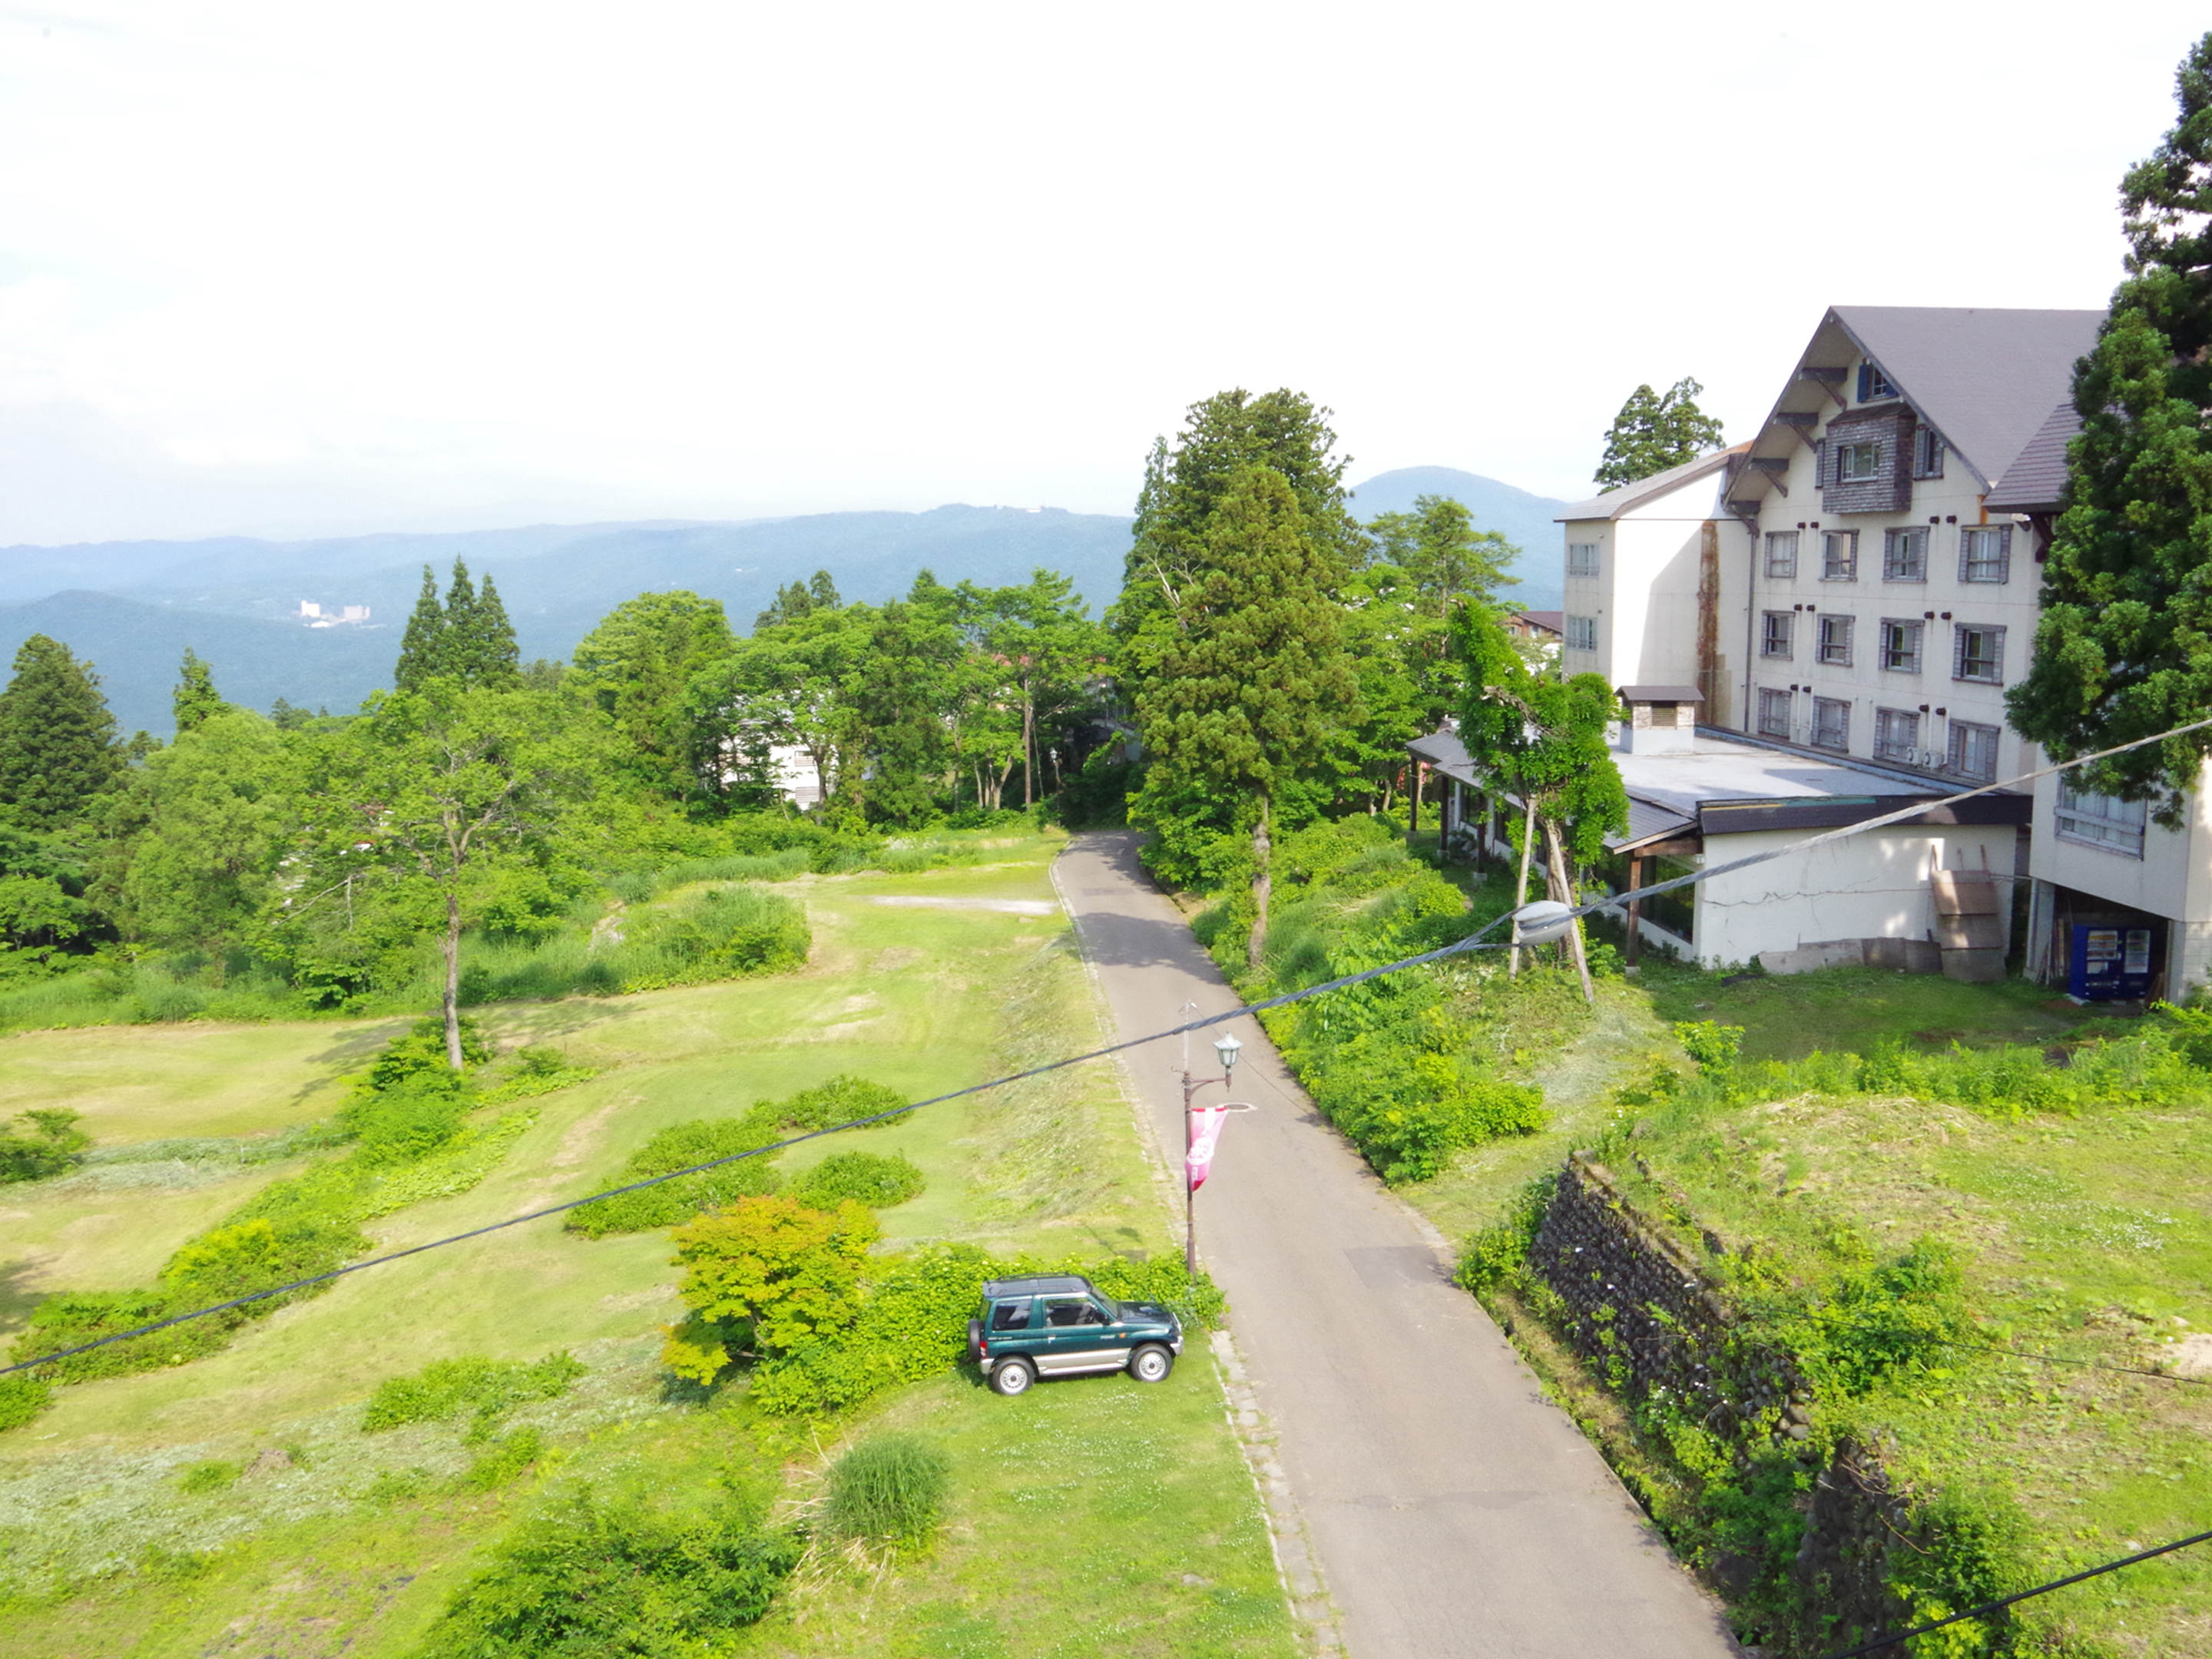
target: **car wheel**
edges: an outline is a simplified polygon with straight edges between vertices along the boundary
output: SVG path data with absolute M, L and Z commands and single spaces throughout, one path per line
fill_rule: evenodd
M 983 1352 L 983 1326 L 981 1319 L 972 1319 L 969 1322 L 966 1356 L 971 1361 L 980 1358 Z
M 1172 1370 L 1173 1357 L 1168 1348 L 1154 1344 L 1147 1344 L 1136 1348 L 1128 1363 L 1127 1369 L 1130 1375 L 1140 1382 L 1155 1383 L 1164 1380 Z
M 991 1372 L 990 1385 L 994 1391 L 1002 1396 L 1013 1397 L 1025 1393 L 1035 1381 L 1036 1374 L 1032 1364 L 1024 1358 L 1016 1356 L 1001 1359 Z

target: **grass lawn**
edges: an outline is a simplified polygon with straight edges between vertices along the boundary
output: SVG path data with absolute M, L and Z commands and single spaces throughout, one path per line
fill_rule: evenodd
M 1889 1041 L 1923 1049 L 2012 1042 L 2059 1048 L 2134 1029 L 2132 1021 L 2077 1008 L 2031 984 L 1962 985 L 1939 977 L 1850 969 L 1739 981 L 1656 963 L 1632 981 L 1601 981 L 1596 1008 L 1584 1012 L 1545 992 L 1528 998 L 1518 1073 L 1544 1084 L 1552 1122 L 1540 1135 L 1474 1148 L 1439 1179 L 1401 1191 L 1455 1237 L 1495 1220 L 1510 1194 L 1623 1117 L 1638 1120 L 1635 1149 L 1651 1173 L 1613 1166 L 1649 1217 L 1690 1214 L 1728 1241 L 1758 1241 L 1788 1255 L 1849 1231 L 1885 1254 L 1923 1234 L 1951 1239 L 1964 1253 L 1969 1300 L 1990 1342 L 2071 1359 L 2160 1370 L 2195 1354 L 2212 1367 L 2212 1102 L 2184 1108 L 2104 1107 L 2072 1118 L 2038 1114 L 2004 1122 L 1955 1107 L 1901 1099 L 1808 1097 L 1695 1112 L 1617 1106 L 1611 1092 L 1662 1055 L 1680 1061 L 1668 1024 L 1702 1018 L 1743 1027 L 1747 1058 L 1789 1060 L 1818 1049 L 1863 1053 Z M 2034 1525 L 2031 1557 L 2053 1576 L 2203 1528 L 2212 1504 L 2212 1386 L 1960 1350 L 1923 1394 L 1883 1401 L 1876 1431 L 1894 1473 L 1921 1486 L 2009 1492 Z M 2117 1653 L 2181 1656 L 2212 1651 L 2212 1559 L 2198 1551 L 2057 1594 L 2033 1613 L 2102 1639 Z M 1539 1364 L 1559 1372 L 1563 1356 L 1546 1349 Z M 1693 1256 L 1702 1248 L 1693 1226 L 1683 1237 Z
M 0 1654 L 404 1653 L 474 1555 L 536 1498 L 528 1485 L 462 1495 L 452 1485 L 471 1455 L 450 1425 L 362 1436 L 358 1413 L 376 1382 L 449 1355 L 526 1359 L 567 1347 L 593 1369 L 573 1395 L 538 1409 L 565 1467 L 540 1480 L 637 1479 L 661 1492 L 739 1460 L 766 1478 L 811 1454 L 733 1409 L 667 1391 L 655 1359 L 659 1329 L 678 1314 L 665 1232 L 582 1240 L 551 1218 L 362 1273 L 251 1328 L 230 1349 L 188 1366 L 62 1389 L 51 1413 L 0 1442 L 0 1583 L 82 1590 L 49 1607 L 20 1601 L 0 1623 Z M 398 1248 L 593 1191 L 654 1130 L 854 1073 L 919 1097 L 968 1084 L 1024 1059 L 1092 1044 L 1098 1018 L 1052 901 L 1047 868 L 1056 838 L 1013 842 L 994 867 L 793 881 L 816 932 L 812 962 L 792 975 L 618 998 L 496 1006 L 478 1012 L 501 1042 L 551 1042 L 599 1076 L 530 1103 L 538 1119 L 483 1184 L 374 1223 L 380 1243 Z M 1201 1343 L 1162 1389 L 1109 1377 L 1000 1402 L 963 1378 L 923 1385 L 877 1408 L 942 1437 L 955 1455 L 959 1505 L 939 1548 L 872 1589 L 826 1581 L 801 1597 L 805 1619 L 889 1651 L 990 1653 L 975 1607 L 990 1600 L 988 1552 L 1014 1549 L 1048 1508 L 1053 1528 L 1088 1527 L 1090 1553 L 1039 1560 L 1029 1582 L 1039 1607 L 1089 1632 L 1119 1625 L 1136 1652 L 1278 1653 L 1291 1639 L 1256 1504 Z M 923 1111 L 891 1127 L 797 1148 L 787 1172 L 848 1144 L 906 1153 L 926 1170 L 929 1190 L 883 1216 L 889 1246 L 939 1237 L 1056 1253 L 1165 1248 L 1170 1241 L 1131 1111 L 1103 1066 Z M 59 1098 L 72 1076 L 103 1079 L 106 1116 L 87 1120 L 102 1141 L 263 1131 L 327 1110 L 333 1080 L 397 1028 L 383 1024 L 96 1029 L 0 1040 L 0 1075 Z M 0 1194 L 16 1317 L 38 1293 L 143 1284 L 167 1252 L 285 1167 L 225 1171 L 218 1182 L 125 1190 L 86 1186 L 140 1166 L 118 1165 Z M 182 1493 L 179 1472 L 210 1459 L 247 1465 L 273 1448 L 293 1448 L 294 1468 L 262 1468 L 221 1493 Z M 1169 1561 L 1205 1559 L 1206 1586 L 1176 1588 L 1188 1617 L 1159 1618 Z M 990 1615 L 1025 1647 L 1048 1620 L 1011 1602 Z M 1067 1454 L 1081 1446 L 1105 1473 L 1096 1490 L 1071 1494 Z M 1033 1482 L 992 1448 L 1034 1445 Z M 1170 1494 L 1146 1510 L 1134 1486 Z

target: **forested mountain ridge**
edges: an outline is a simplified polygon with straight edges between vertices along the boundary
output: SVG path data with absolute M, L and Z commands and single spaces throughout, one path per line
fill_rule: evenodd
M 121 727 L 166 734 L 174 665 L 187 645 L 209 661 L 235 702 L 264 709 L 281 696 L 297 707 L 347 708 L 389 680 L 398 635 L 426 562 L 443 570 L 457 557 L 495 578 L 508 598 L 522 657 L 562 659 L 614 606 L 642 590 L 686 589 L 721 601 L 740 632 L 783 586 L 826 568 L 848 597 L 873 604 L 905 593 L 921 570 L 988 587 L 1022 583 L 1040 566 L 1067 575 L 1096 615 L 1120 588 L 1133 520 L 1121 515 L 953 504 L 923 512 L 848 512 L 736 522 L 657 520 L 285 541 L 241 538 L 0 548 L 0 653 L 39 632 L 63 641 L 96 667 Z M 1524 550 L 1508 602 L 1527 607 L 1559 604 L 1552 501 L 1456 468 L 1420 467 L 1383 472 L 1358 487 L 1351 506 L 1359 519 L 1407 508 L 1419 493 L 1448 495 L 1467 505 L 1477 526 L 1498 531 Z M 311 629 L 296 620 L 300 601 L 369 607 L 369 623 Z

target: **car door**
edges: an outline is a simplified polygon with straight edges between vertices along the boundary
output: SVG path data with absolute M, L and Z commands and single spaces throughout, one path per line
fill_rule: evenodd
M 988 1352 L 994 1357 L 1018 1353 L 1036 1358 L 1042 1318 L 1033 1310 L 1036 1298 L 1028 1296 L 1002 1297 L 993 1301 L 986 1322 L 985 1339 Z
M 1105 1310 L 1091 1297 L 1081 1292 L 1042 1296 L 1036 1299 L 1043 1326 L 1042 1342 L 1038 1356 L 1039 1370 L 1049 1373 L 1066 1373 L 1116 1369 L 1127 1363 L 1129 1343 L 1127 1334 L 1115 1325 Z

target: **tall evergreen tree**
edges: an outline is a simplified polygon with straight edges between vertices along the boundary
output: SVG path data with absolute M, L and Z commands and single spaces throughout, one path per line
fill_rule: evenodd
M 1694 378 L 1684 377 L 1662 395 L 1647 384 L 1639 385 L 1626 401 L 1610 428 L 1595 482 L 1609 489 L 1650 477 L 1692 459 L 1723 444 L 1723 423 L 1701 411 L 1695 400 L 1704 389 Z
M 447 604 L 449 669 L 465 684 L 474 685 L 512 685 L 520 678 L 519 650 L 513 626 L 491 576 L 488 573 L 464 611 L 454 595 L 449 594 Z M 456 588 L 466 578 L 465 568 L 456 562 Z
M 2212 409 L 2212 33 L 2195 45 L 2176 75 L 2180 118 L 2150 157 L 2127 173 L 2121 192 L 2130 254 L 2094 351 L 2076 364 L 2072 396 L 2083 428 L 2070 447 L 2065 500 L 2044 568 L 2043 604 L 2029 674 L 2007 695 L 2011 723 L 2059 760 L 2162 732 L 2212 711 L 2212 447 L 2203 428 Z M 2199 787 L 2212 733 L 2198 730 L 2085 768 L 2078 781 L 2097 791 L 2154 802 L 2160 823 L 2179 826 L 2185 795 Z
M 215 687 L 209 665 L 187 646 L 181 663 L 179 679 L 173 693 L 173 711 L 178 737 L 199 728 L 210 718 L 224 711 L 227 706 Z
M 1237 387 L 1192 404 L 1173 448 L 1160 438 L 1148 457 L 1121 595 L 1107 617 L 1116 641 L 1116 680 L 1126 696 L 1139 696 L 1154 677 L 1159 652 L 1176 637 L 1184 592 L 1207 566 L 1206 541 L 1212 516 L 1243 468 L 1267 465 L 1281 477 L 1304 519 L 1308 538 L 1328 574 L 1330 591 L 1358 561 L 1366 539 L 1348 510 L 1343 478 L 1351 458 L 1334 453 L 1335 435 L 1327 422 L 1332 412 L 1287 387 L 1256 396 Z
M 416 690 L 430 678 L 447 672 L 448 617 L 440 600 L 435 578 L 431 568 L 426 563 L 417 600 L 405 630 L 394 676 L 395 687 L 401 690 Z
M 115 723 L 89 665 L 78 661 L 64 645 L 41 634 L 27 638 L 15 657 L 13 678 L 0 696 L 0 806 L 32 830 L 57 828 L 80 817 L 93 799 L 112 785 L 119 769 Z
M 1131 820 L 1159 830 L 1165 842 L 1225 817 L 1234 829 L 1249 833 L 1254 915 L 1249 958 L 1256 966 L 1265 948 L 1271 891 L 1272 842 L 1287 798 L 1295 800 L 1323 767 L 1337 725 L 1357 714 L 1358 689 L 1343 647 L 1340 612 L 1332 595 L 1343 575 L 1332 535 L 1317 534 L 1291 481 L 1270 466 L 1248 461 L 1226 476 L 1184 577 L 1173 586 L 1172 628 L 1164 630 L 1135 713 L 1150 763 Z
M 755 617 L 755 632 L 804 618 L 817 612 L 837 610 L 842 603 L 827 569 L 818 569 L 808 583 L 794 581 L 780 588 L 771 605 Z

